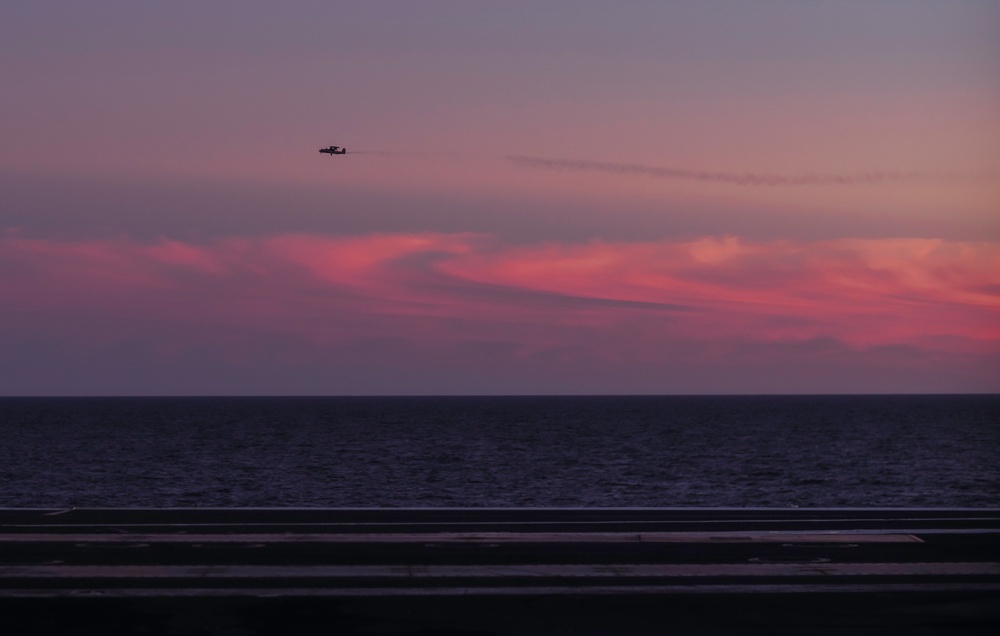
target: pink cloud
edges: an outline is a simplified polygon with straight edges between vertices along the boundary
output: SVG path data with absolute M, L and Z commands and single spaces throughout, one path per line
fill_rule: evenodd
M 609 300 L 677 305 L 699 310 L 682 321 L 690 336 L 744 336 L 750 339 L 832 337 L 861 346 L 891 343 L 944 334 L 994 341 L 1000 334 L 1000 299 L 991 287 L 1000 273 L 1000 248 L 994 244 L 978 244 L 912 239 L 747 243 L 729 237 L 683 242 L 628 244 L 548 245 L 477 254 L 443 265 L 453 276 L 495 285 Z
M 264 343 L 296 341 L 285 357 L 291 363 L 340 353 L 397 366 L 481 369 L 528 366 L 541 373 L 578 375 L 588 364 L 596 378 L 604 365 L 659 369 L 695 366 L 707 370 L 762 363 L 795 369 L 800 364 L 838 364 L 851 355 L 879 368 L 914 364 L 930 372 L 947 361 L 992 370 L 994 383 L 1000 349 L 1000 244 L 916 239 L 746 242 L 734 237 L 708 237 L 691 241 L 556 243 L 506 246 L 485 235 L 427 233 L 360 236 L 285 235 L 266 238 L 229 238 L 202 245 L 164 240 L 150 245 L 125 239 L 72 242 L 24 238 L 12 234 L 0 239 L 0 328 L 9 337 L 29 333 L 70 339 L 97 351 L 120 342 L 147 342 L 166 359 L 206 347 L 223 348 L 232 359 L 252 362 Z

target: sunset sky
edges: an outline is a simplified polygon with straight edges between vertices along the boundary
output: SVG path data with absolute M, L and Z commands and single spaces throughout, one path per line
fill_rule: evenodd
M 1000 2 L 984 1 L 494 1 L 34 0 L 3 3 L 0 24 L 0 395 L 287 394 L 644 394 L 1000 392 Z M 329 143 L 348 147 L 349 155 L 333 157 L 316 152 Z

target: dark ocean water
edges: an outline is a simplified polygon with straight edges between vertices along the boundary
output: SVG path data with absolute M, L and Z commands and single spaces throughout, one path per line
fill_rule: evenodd
M 382 398 L 0 398 L 0 507 L 99 506 L 344 506 L 357 507 L 538 506 L 838 506 L 1000 507 L 1000 396 L 763 396 L 755 397 L 410 397 Z

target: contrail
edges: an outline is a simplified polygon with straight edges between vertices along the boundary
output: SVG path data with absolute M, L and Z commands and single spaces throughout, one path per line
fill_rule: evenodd
M 471 156 L 463 153 L 440 152 L 430 151 L 405 151 L 383 150 L 348 150 L 346 154 L 351 155 L 356 155 L 360 154 L 405 157 L 464 157 Z
M 520 155 L 510 155 L 502 158 L 516 165 L 527 168 L 608 173 L 612 174 L 646 176 L 652 178 L 722 183 L 743 186 L 803 186 L 830 185 L 843 186 L 890 183 L 965 180 L 977 180 L 996 177 L 995 173 L 920 172 L 916 171 L 878 171 L 854 173 L 810 173 L 796 174 L 746 173 L 664 167 L 630 163 L 544 158 Z M 378 150 L 348 150 L 348 154 L 360 154 L 405 157 L 443 157 L 488 158 L 488 155 L 472 155 L 464 153 Z
M 914 181 L 945 176 L 913 172 L 874 172 L 854 174 L 817 174 L 785 175 L 750 173 L 737 173 L 670 168 L 624 163 L 539 158 L 524 156 L 507 156 L 507 160 L 524 167 L 651 176 L 657 178 L 711 182 L 750 186 L 849 185 Z
M 407 155 L 418 154 L 416 153 L 397 151 L 374 150 L 348 150 L 347 154 L 362 154 L 385 155 Z

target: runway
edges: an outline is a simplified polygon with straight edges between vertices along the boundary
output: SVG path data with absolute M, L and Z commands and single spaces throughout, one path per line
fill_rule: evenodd
M 334 633 L 393 634 L 662 633 L 663 621 L 685 626 L 679 633 L 719 633 L 754 625 L 783 626 L 808 624 L 827 633 L 881 633 L 894 624 L 909 633 L 974 633 L 1000 626 L 1000 556 L 1000 510 L 936 509 L 25 509 L 0 509 L 0 608 L 30 631 L 44 625 L 59 632 L 78 624 L 68 617 L 118 616 L 127 630 L 139 624 L 152 633 L 215 633 L 208 627 L 222 621 L 240 633 L 279 633 L 307 615 L 339 626 Z M 202 616 L 202 623 L 177 622 L 181 616 Z

